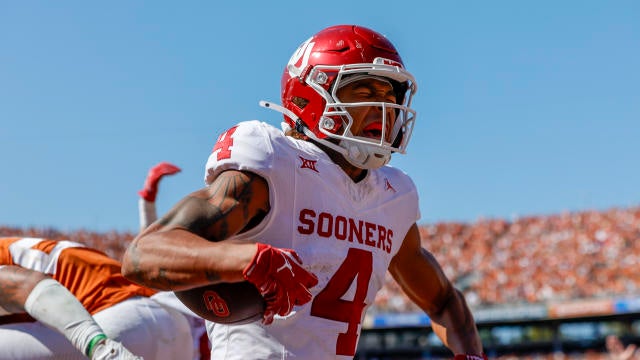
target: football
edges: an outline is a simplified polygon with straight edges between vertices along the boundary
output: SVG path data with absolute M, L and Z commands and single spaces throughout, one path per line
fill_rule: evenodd
M 175 294 L 181 302 L 199 316 L 205 319 L 216 323 L 227 324 L 242 324 L 251 322 L 261 319 L 265 308 L 265 301 L 255 286 L 247 281 L 234 283 L 222 283 L 214 284 L 182 291 L 176 291 Z

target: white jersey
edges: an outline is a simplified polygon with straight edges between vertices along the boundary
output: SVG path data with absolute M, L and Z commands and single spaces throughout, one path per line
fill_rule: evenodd
M 276 317 L 272 325 L 265 326 L 258 322 L 242 325 L 207 324 L 213 348 L 211 358 L 220 359 L 350 359 L 354 356 L 364 314 L 383 284 L 388 265 L 398 250 L 408 230 L 419 218 L 417 191 L 412 181 L 404 172 L 389 166 L 369 171 L 365 179 L 356 183 L 318 147 L 312 143 L 286 136 L 273 126 L 257 121 L 247 121 L 232 127 L 220 136 L 206 165 L 205 181 L 210 184 L 220 172 L 230 169 L 249 171 L 262 176 L 269 185 L 270 211 L 258 226 L 234 238 L 249 241 L 266 243 L 276 247 L 293 249 L 300 255 L 304 267 L 318 277 L 319 284 L 311 289 L 313 300 L 303 306 L 295 307 L 293 313 L 286 317 Z

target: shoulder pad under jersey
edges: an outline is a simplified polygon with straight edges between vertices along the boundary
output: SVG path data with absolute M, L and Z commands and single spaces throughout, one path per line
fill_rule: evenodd
M 220 134 L 214 146 L 206 164 L 205 173 L 205 184 L 210 184 L 220 172 L 232 169 L 250 171 L 265 177 L 267 176 L 272 166 L 274 153 L 272 144 L 275 138 L 285 136 L 280 130 L 268 124 L 256 120 L 242 122 L 232 127 Z

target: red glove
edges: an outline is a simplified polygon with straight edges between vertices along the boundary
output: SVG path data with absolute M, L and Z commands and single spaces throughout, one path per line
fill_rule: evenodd
M 488 356 L 487 358 L 486 354 L 483 353 L 481 355 L 463 354 L 458 354 L 454 356 L 454 360 L 488 360 Z
M 318 283 L 317 277 L 306 270 L 301 266 L 302 262 L 297 254 L 292 249 L 281 249 L 257 242 L 257 251 L 251 262 L 243 271 L 244 278 L 256 286 L 266 301 L 266 307 L 262 322 L 267 325 L 272 323 L 275 314 L 284 316 L 290 313 L 295 305 L 302 305 L 313 299 L 309 289 Z
M 166 175 L 171 175 L 181 171 L 179 167 L 167 162 L 160 162 L 149 170 L 147 177 L 144 184 L 144 188 L 138 192 L 141 197 L 147 201 L 151 202 L 155 201 L 158 189 L 158 184 L 161 178 Z

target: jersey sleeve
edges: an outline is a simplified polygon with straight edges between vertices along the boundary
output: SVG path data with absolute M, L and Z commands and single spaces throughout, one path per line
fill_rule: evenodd
M 421 217 L 419 206 L 419 195 L 415 184 L 409 175 L 400 169 L 389 166 L 385 166 L 384 169 L 386 175 L 389 179 L 393 179 L 393 184 L 387 184 L 395 189 L 393 191 L 395 194 L 395 190 L 398 190 L 398 196 L 402 196 L 404 201 L 403 208 L 405 208 L 407 212 L 406 216 L 412 220 L 417 222 Z
M 414 214 L 414 218 L 416 222 L 421 218 L 421 214 L 419 206 L 419 195 L 416 187 L 415 184 L 409 176 L 405 173 L 404 174 L 409 187 L 411 188 L 411 192 L 412 194 L 410 198 L 411 200 L 408 205 L 412 211 L 412 214 Z
M 210 185 L 220 173 L 226 170 L 236 170 L 253 172 L 266 178 L 268 178 L 272 169 L 274 152 L 271 144 L 269 131 L 265 124 L 258 121 L 246 121 L 234 126 L 219 135 L 206 164 L 205 173 L 205 184 Z
M 0 265 L 14 265 L 9 246 L 21 238 L 15 237 L 6 237 L 4 238 L 0 238 Z

